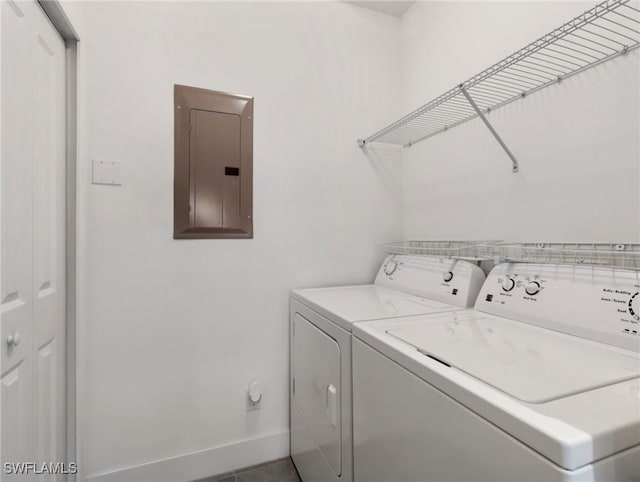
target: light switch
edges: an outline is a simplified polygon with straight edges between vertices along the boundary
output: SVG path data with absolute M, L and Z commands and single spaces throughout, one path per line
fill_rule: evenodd
M 94 159 L 92 169 L 92 184 L 111 185 L 122 185 L 122 162 L 120 161 L 105 160 L 99 159 Z

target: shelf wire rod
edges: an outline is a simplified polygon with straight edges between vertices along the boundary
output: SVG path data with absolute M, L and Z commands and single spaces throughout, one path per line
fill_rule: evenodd
M 534 75 L 546 81 L 550 81 L 556 79 L 556 76 L 545 71 L 543 71 L 520 63 L 515 66 L 511 66 L 507 69 L 518 70 L 526 74 Z M 525 69 L 527 70 L 520 70 Z
M 418 130 L 422 127 L 430 125 L 441 125 L 439 124 L 447 125 L 452 124 L 466 117 L 469 114 L 465 115 L 460 114 L 456 116 L 442 116 L 434 117 L 430 119 L 422 119 L 419 123 L 413 124 L 413 128 Z
M 499 80 L 503 80 L 526 89 L 529 89 L 536 86 L 540 84 L 540 82 L 536 82 L 528 80 L 523 80 L 522 77 L 517 76 L 514 74 L 509 75 L 504 71 L 495 74 L 494 77 Z
M 601 20 L 604 20 L 623 28 L 637 34 L 639 33 L 636 29 L 610 19 L 611 18 L 605 17 L 601 17 Z M 637 40 L 627 37 L 619 32 L 616 31 L 617 34 L 625 37 L 628 38 L 633 41 L 637 41 Z M 594 23 L 594 25 L 599 25 L 595 23 Z M 614 32 L 613 29 L 612 32 Z
M 520 67 L 529 69 L 537 71 L 556 79 L 558 75 L 556 71 L 543 66 L 540 66 L 536 63 L 531 62 L 527 60 L 521 60 L 517 65 Z
M 487 84 L 503 91 L 509 91 L 514 95 L 518 95 L 522 93 L 522 89 L 517 88 L 514 86 L 500 82 L 499 79 L 492 78 L 485 79 L 483 84 Z
M 603 52 L 590 46 L 584 45 L 568 39 L 564 38 L 559 40 L 559 42 L 565 42 L 580 46 L 582 48 L 590 50 L 599 54 L 598 56 L 581 51 L 573 47 L 569 47 L 565 45 L 558 43 L 555 44 L 556 47 L 565 49 L 573 51 L 589 57 L 595 60 L 599 60 L 603 56 L 609 55 L 605 52 Z M 616 49 L 610 49 L 614 51 Z
M 567 38 L 562 38 L 557 42 L 568 42 L 586 49 L 591 50 L 601 55 L 597 58 L 599 59 L 608 55 L 610 55 L 606 52 L 604 52 L 595 48 L 590 45 L 585 45 L 574 41 Z M 605 45 L 601 46 L 612 51 L 613 52 L 618 51 L 612 47 Z M 588 41 L 594 43 L 597 45 L 601 45 L 600 43 L 592 40 Z M 556 45 L 559 47 L 563 47 L 565 46 L 557 43 Z M 577 38 L 583 38 L 582 36 Z
M 488 85 L 492 87 L 498 91 L 503 91 L 508 90 L 515 94 L 523 92 L 521 89 L 511 84 L 498 79 L 494 75 L 493 77 L 488 78 L 483 81 L 482 85 Z
M 640 13 L 640 9 L 637 9 L 633 7 L 627 3 L 624 4 L 620 6 L 630 9 L 638 13 Z
M 421 120 L 433 118 L 450 117 L 452 116 L 467 115 L 469 111 L 448 109 L 439 109 L 437 110 L 435 109 L 424 115 L 416 118 L 415 121 L 418 122 Z
M 454 124 L 469 116 L 467 115 L 462 115 L 460 116 L 451 117 L 445 118 L 440 118 L 432 119 L 427 122 L 424 122 L 417 126 L 415 130 L 419 131 L 422 129 L 426 128 L 439 127 L 446 126 Z
M 556 66 L 560 69 L 563 69 L 563 74 L 571 70 L 572 70 L 571 67 L 548 60 L 544 58 L 539 58 L 538 56 L 542 55 L 546 55 L 542 52 L 538 52 L 530 57 L 534 59 L 541 62 L 545 62 Z M 579 67 L 583 66 L 577 65 L 575 66 Z
M 461 115 L 454 117 L 442 117 L 424 118 L 411 123 L 406 124 L 402 127 L 400 129 L 405 132 L 410 131 L 414 131 L 429 127 L 430 126 L 453 123 L 465 117 Z
M 636 19 L 623 14 L 616 10 L 615 9 L 612 13 L 622 17 L 632 22 L 640 24 L 640 20 Z
M 578 51 L 576 49 L 572 49 L 558 44 L 554 44 L 554 47 L 563 48 L 577 52 L 579 54 L 584 56 L 584 57 L 580 57 L 573 53 L 569 53 L 561 51 L 556 50 L 549 47 L 546 50 L 553 52 L 561 56 L 572 58 L 582 63 L 587 64 L 591 62 L 591 60 L 583 58 L 587 57 L 594 60 L 598 60 L 600 58 L 590 54 Z M 578 65 L 581 67 L 583 65 Z
M 502 99 L 505 97 L 509 98 L 516 93 L 506 92 L 500 88 L 489 84 L 488 82 L 484 82 L 481 84 L 477 84 L 473 87 L 468 89 L 480 89 L 487 92 L 492 93 L 496 96 Z M 521 92 L 519 89 L 517 93 L 518 96 Z
M 613 43 L 617 44 L 623 48 L 627 47 L 624 43 L 607 36 L 600 34 L 589 29 L 585 27 L 580 30 L 583 31 L 593 35 L 604 39 Z M 595 26 L 597 25 L 595 24 L 589 24 Z M 608 30 L 610 29 L 606 29 L 604 30 Z
M 492 110 L 506 102 L 507 102 L 511 99 L 517 98 L 521 98 L 522 93 L 515 95 L 511 95 L 507 98 L 501 97 L 503 98 L 487 98 L 488 109 Z M 479 92 L 482 96 L 482 91 L 475 87 L 473 89 L 468 91 L 474 95 L 475 97 Z
M 447 105 L 446 109 L 443 109 L 437 108 L 438 110 L 434 109 L 433 111 L 429 113 L 430 116 L 432 112 L 436 113 L 449 112 L 453 113 L 457 115 L 466 115 L 472 110 L 467 107 L 467 109 L 464 108 L 464 106 L 452 105 Z
M 468 104 L 466 105 L 459 104 L 455 103 L 457 104 L 452 104 L 450 107 L 453 111 L 467 115 L 473 112 L 473 111 Z
M 529 59 L 525 59 L 520 62 L 528 64 L 535 65 L 539 68 L 544 69 L 546 69 L 545 68 L 552 72 L 555 76 L 560 75 L 564 75 L 565 72 L 556 68 L 548 67 L 532 61 Z
M 472 110 L 465 98 L 461 98 L 457 97 L 459 98 L 454 98 L 449 101 L 449 102 L 462 108 L 465 110 Z
M 455 109 L 468 111 L 469 110 L 469 106 L 468 104 L 464 104 L 454 99 L 451 99 L 451 100 L 432 109 L 432 111 L 435 111 L 441 109 L 446 109 L 455 108 Z
M 544 56 L 552 58 L 561 62 L 566 62 L 564 63 L 569 64 L 579 68 L 584 66 L 585 65 L 589 64 L 589 61 L 581 59 L 580 59 L 583 63 L 584 64 L 579 64 L 575 62 L 566 59 L 560 58 L 547 54 L 543 52 L 539 52 L 535 55 L 540 56 Z M 571 67 L 568 67 L 564 66 L 564 67 L 569 68 Z
M 477 98 L 484 99 L 484 103 L 489 103 L 489 106 L 492 106 L 499 102 L 503 101 L 504 99 L 495 96 L 495 94 L 488 94 L 480 90 L 475 86 L 472 91 L 470 88 L 469 92 L 473 94 L 474 99 L 479 99 Z
M 540 81 L 535 79 L 531 79 L 524 76 L 518 73 L 513 72 L 506 70 L 504 70 L 496 74 L 492 77 L 509 82 L 520 84 L 525 87 L 529 87 L 532 85 L 539 85 Z
M 545 82 L 554 79 L 549 77 L 544 77 L 540 75 L 522 70 L 512 66 L 502 72 L 509 72 L 515 71 L 520 73 L 516 75 L 519 75 L 530 80 L 538 85 L 542 82 Z
M 414 126 L 401 129 L 401 131 L 404 135 L 409 136 L 413 138 L 417 136 L 422 134 L 425 130 L 436 129 L 436 130 L 456 122 L 452 120 L 448 121 L 441 120 L 434 120 L 427 123 L 422 124 L 418 126 Z
M 477 103 L 481 108 L 481 110 L 487 111 L 492 109 L 495 104 L 496 106 L 499 101 L 491 98 L 485 97 L 480 93 L 476 90 L 470 91 Z
M 589 24 L 595 26 L 593 27 L 598 27 L 620 37 L 623 37 L 635 43 L 639 40 L 629 37 L 629 36 L 606 27 L 604 27 L 598 23 L 594 21 Z M 603 17 L 602 17 L 602 20 L 609 20 Z M 626 48 L 626 44 L 621 44 L 624 45 Z M 614 40 L 610 38 L 609 40 Z
M 479 108 L 473 99 L 462 85 L 459 86 L 462 92 L 483 122 L 512 161 L 512 172 L 514 173 L 518 172 L 519 168 L 518 162 L 516 158 L 495 130 L 492 125 L 484 115 Z
M 457 100 L 453 99 L 446 103 L 438 106 L 431 110 L 434 111 L 452 109 L 456 110 L 461 111 L 461 110 L 466 112 L 470 110 L 470 108 L 467 103 L 466 105 Z
M 604 53 L 602 54 L 607 56 L 611 55 L 615 52 L 619 52 L 621 50 L 619 49 L 611 46 L 586 37 L 582 37 L 582 36 L 575 33 L 572 34 L 572 36 L 597 45 L 611 51 L 613 53 Z M 567 39 L 563 39 L 561 40 L 565 40 Z

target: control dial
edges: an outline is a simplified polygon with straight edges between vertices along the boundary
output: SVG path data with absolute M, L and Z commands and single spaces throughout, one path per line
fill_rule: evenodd
M 512 277 L 506 276 L 502 283 L 502 287 L 503 291 L 508 292 L 512 290 L 515 286 L 515 281 Z
M 453 272 L 449 271 L 448 271 L 443 274 L 443 280 L 446 282 L 450 282 L 453 278 Z
M 397 267 L 397 263 L 394 261 L 389 261 L 384 267 L 384 271 L 386 275 L 390 276 L 391 275 L 396 271 Z
M 635 319 L 640 321 L 640 292 L 636 292 L 636 293 L 632 295 L 630 299 L 628 304 L 629 308 L 629 312 Z
M 525 291 L 527 294 L 532 296 L 536 294 L 541 290 L 541 286 L 539 282 L 537 281 L 531 281 L 527 283 L 525 287 Z

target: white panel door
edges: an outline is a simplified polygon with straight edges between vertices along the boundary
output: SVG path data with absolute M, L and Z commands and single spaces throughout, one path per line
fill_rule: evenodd
M 2 275 L 0 287 L 1 415 L 1 437 L 0 446 L 2 462 L 65 462 L 65 341 L 66 319 L 65 284 L 65 45 L 36 2 L 14 2 L 5 0 L 1 3 L 2 89 L 1 227 L 2 247 L 0 261 Z M 56 479 L 52 477 L 40 476 L 38 480 Z

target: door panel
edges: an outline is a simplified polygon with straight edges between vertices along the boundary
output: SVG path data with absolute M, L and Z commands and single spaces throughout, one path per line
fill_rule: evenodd
M 1 277 L 0 301 L 1 403 L 1 462 L 65 462 L 65 340 L 66 330 L 65 257 L 66 211 L 65 118 L 65 45 L 37 3 L 3 1 L 0 33 L 2 53 L 2 136 L 1 167 L 2 191 L 0 235 L 3 241 L 0 253 Z
M 341 383 L 340 369 L 341 365 L 340 347 L 335 340 L 320 330 L 299 314 L 296 314 L 294 320 L 294 335 L 293 360 L 295 384 L 294 402 L 296 410 L 302 417 L 303 430 L 308 431 L 330 465 L 336 476 L 341 475 L 341 405 L 340 401 Z
M 35 448 L 39 462 L 65 461 L 65 371 L 64 358 L 66 311 L 65 276 L 65 175 L 65 80 L 64 44 L 43 13 L 37 9 L 33 16 L 34 26 L 32 37 L 35 65 L 33 144 L 33 260 L 33 339 L 35 420 Z
M 32 220 L 33 202 L 32 153 L 33 134 L 32 125 L 33 117 L 34 63 L 26 61 L 33 54 L 28 13 L 33 5 L 2 2 L 1 34 L 2 82 L 2 143 L 1 176 L 2 182 L 1 197 L 1 248 L 0 341 L 1 397 L 0 428 L 2 455 L 2 462 L 19 462 L 33 460 L 32 437 L 33 424 L 32 365 L 31 355 L 32 345 L 33 292 L 32 287 Z
M 32 290 L 31 286 L 32 266 L 32 178 L 31 156 L 32 132 L 31 128 L 32 112 L 25 108 L 32 97 L 33 87 L 33 71 L 31 63 L 22 61 L 30 55 L 28 21 L 23 11 L 25 6 L 2 2 L 2 11 L 2 127 L 3 131 L 1 176 L 2 182 L 1 220 L 2 238 L 1 264 L 0 323 L 1 367 L 3 372 L 10 370 L 24 359 L 30 348 L 30 323 L 32 316 Z M 17 334 L 21 343 L 7 345 L 7 339 Z
M 38 351 L 36 362 L 36 379 L 40 381 L 37 390 L 38 396 L 36 402 L 36 446 L 37 460 L 43 462 L 59 460 L 59 446 L 60 442 L 58 422 L 57 406 L 58 392 L 61 388 L 58 378 L 56 342 L 52 341 Z M 42 480 L 56 480 L 52 477 L 48 479 L 46 477 Z
M 239 176 L 225 176 L 225 169 L 229 167 L 239 169 L 240 149 L 240 117 L 237 115 L 193 109 L 191 113 L 191 133 L 190 137 L 191 149 L 190 165 L 191 171 L 191 182 L 194 187 L 194 198 L 191 204 L 194 211 L 195 227 L 209 227 L 232 228 L 239 227 L 239 207 L 240 201 Z
M 22 462 L 32 460 L 30 426 L 25 424 L 31 417 L 31 408 L 29 389 L 29 371 L 25 369 L 27 364 L 21 363 L 5 373 L 0 382 L 1 386 L 0 394 L 2 398 L 0 431 L 2 439 L 3 462 Z

